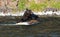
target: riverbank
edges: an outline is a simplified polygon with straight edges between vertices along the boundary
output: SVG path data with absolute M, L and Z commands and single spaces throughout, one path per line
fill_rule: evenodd
M 60 11 L 53 11 L 55 12 L 51 11 L 48 11 L 44 12 L 46 11 L 39 12 L 35 12 L 33 11 L 34 14 L 40 16 L 60 16 Z M 6 13 L 0 12 L 0 16 L 23 16 L 23 15 L 25 11 L 20 11 L 22 12 L 14 12 L 16 13 L 10 12 Z

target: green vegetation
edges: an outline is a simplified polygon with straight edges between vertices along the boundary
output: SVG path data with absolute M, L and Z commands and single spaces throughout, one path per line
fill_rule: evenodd
M 57 2 L 53 0 L 47 0 L 43 2 L 36 4 L 34 0 L 31 0 L 29 3 L 28 0 L 19 0 L 18 5 L 18 9 L 21 10 L 25 10 L 23 9 L 28 8 L 34 11 L 41 11 L 49 6 L 49 7 L 56 8 L 60 8 L 60 2 Z M 27 7 L 26 5 L 27 3 Z
M 25 7 L 25 0 L 20 0 L 18 4 L 18 8 L 19 10 L 23 10 Z
M 51 5 L 51 6 L 55 8 L 59 8 L 60 10 L 60 2 L 56 2 Z
M 47 8 L 47 5 L 43 3 L 39 4 L 32 4 L 31 3 L 30 8 L 35 11 L 40 11 L 44 9 L 46 6 Z
M 44 9 L 46 6 L 47 8 L 47 4 L 46 3 L 42 3 L 36 4 L 35 2 L 31 2 L 30 5 L 30 7 L 29 8 L 34 11 L 40 11 Z

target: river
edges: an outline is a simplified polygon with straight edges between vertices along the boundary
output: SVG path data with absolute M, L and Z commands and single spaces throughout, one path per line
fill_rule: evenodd
M 39 24 L 32 25 L 28 26 L 0 26 L 0 37 L 60 37 L 60 17 L 49 17 L 45 18 L 41 18 L 41 20 Z

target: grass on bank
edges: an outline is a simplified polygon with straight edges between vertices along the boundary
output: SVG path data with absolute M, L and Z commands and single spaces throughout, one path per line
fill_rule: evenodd
M 44 11 L 42 10 L 48 7 L 48 6 L 54 8 L 59 8 L 60 10 L 60 2 L 56 2 L 53 0 L 47 1 L 49 0 L 47 0 L 44 2 L 36 4 L 34 1 L 35 0 L 33 0 L 30 2 L 27 1 L 29 0 L 19 0 L 18 5 L 18 10 L 20 11 L 26 9 L 24 8 L 28 8 L 34 11 Z M 27 7 L 26 5 L 27 3 Z

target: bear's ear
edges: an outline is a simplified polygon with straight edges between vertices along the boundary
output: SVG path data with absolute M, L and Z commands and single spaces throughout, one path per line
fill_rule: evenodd
M 30 9 L 26 8 L 27 11 Z

